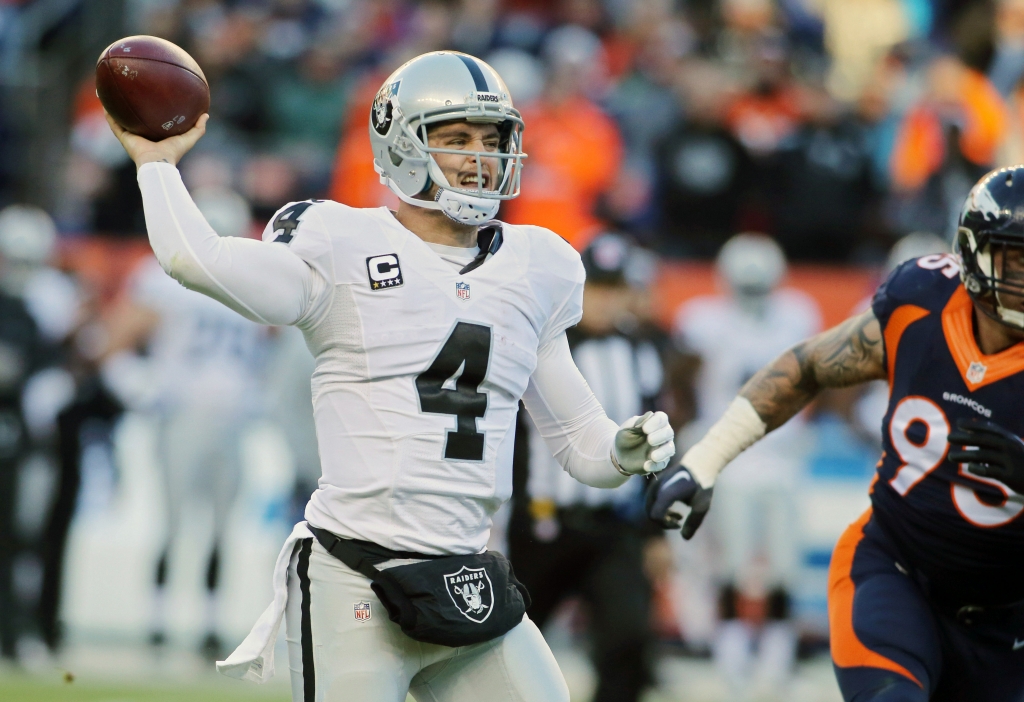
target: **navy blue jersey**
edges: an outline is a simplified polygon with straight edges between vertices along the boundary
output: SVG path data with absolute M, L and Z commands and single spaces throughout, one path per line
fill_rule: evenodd
M 884 451 L 871 494 L 875 515 L 911 564 L 935 589 L 977 604 L 1008 602 L 1024 598 L 1024 498 L 997 481 L 973 476 L 963 466 L 946 460 L 949 432 L 959 418 L 983 417 L 1024 436 L 1024 342 L 989 357 L 979 351 L 973 331 L 973 305 L 959 278 L 959 261 L 953 255 L 933 255 L 906 262 L 894 271 L 877 292 L 871 306 L 884 331 L 885 351 L 891 394 L 882 429 Z

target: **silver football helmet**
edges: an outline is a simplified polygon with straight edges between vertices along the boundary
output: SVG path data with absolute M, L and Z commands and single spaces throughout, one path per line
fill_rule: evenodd
M 0 211 L 0 286 L 11 295 L 21 296 L 33 275 L 50 261 L 55 251 L 57 243 L 57 230 L 51 217 L 42 209 L 28 205 L 11 205 Z
M 780 246 L 770 236 L 748 232 L 735 235 L 724 244 L 716 260 L 717 271 L 727 284 L 741 308 L 758 318 L 765 312 L 769 294 L 779 285 L 787 270 L 786 258 Z
M 888 255 L 885 266 L 885 274 L 890 273 L 902 263 L 908 260 L 918 258 L 932 254 L 949 253 L 951 249 L 949 243 L 933 233 L 924 231 L 917 231 L 905 235 L 894 244 Z
M 383 183 L 403 201 L 416 206 L 440 210 L 452 219 L 462 224 L 482 224 L 496 216 L 501 201 L 518 197 L 523 159 L 522 142 L 523 120 L 513 105 L 507 86 L 495 70 L 480 59 L 455 51 L 437 51 L 418 56 L 397 69 L 384 83 L 376 95 L 370 112 L 369 129 L 375 168 Z M 432 147 L 428 145 L 427 130 L 430 125 L 451 120 L 496 124 L 502 136 L 498 152 L 472 151 Z M 464 188 L 450 184 L 433 158 L 434 153 L 450 153 L 475 156 L 477 164 L 477 188 Z M 498 189 L 484 189 L 483 158 L 499 158 Z M 439 186 L 433 201 L 416 198 L 433 183 Z
M 30 266 L 41 266 L 47 263 L 55 250 L 57 238 L 56 228 L 52 219 L 43 209 L 29 205 L 11 205 L 0 211 L 0 257 L 11 263 Z

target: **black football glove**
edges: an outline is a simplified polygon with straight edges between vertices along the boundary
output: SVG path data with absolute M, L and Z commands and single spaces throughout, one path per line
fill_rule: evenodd
M 650 477 L 646 495 L 646 510 L 649 518 L 666 529 L 680 528 L 681 513 L 669 510 L 675 502 L 681 502 L 692 508 L 681 527 L 682 537 L 687 540 L 692 537 L 702 522 L 710 507 L 713 488 L 702 488 L 688 469 L 681 464 Z
M 956 428 L 949 435 L 948 439 L 950 446 L 947 457 L 951 462 L 966 464 L 969 472 L 975 475 L 998 480 L 1018 494 L 1024 494 L 1024 442 L 1011 432 L 990 421 L 979 419 L 961 420 L 956 421 Z

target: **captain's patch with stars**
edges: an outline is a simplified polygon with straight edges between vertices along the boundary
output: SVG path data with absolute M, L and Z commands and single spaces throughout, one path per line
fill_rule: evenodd
M 396 287 L 403 285 L 403 279 L 397 254 L 385 254 L 366 258 L 369 281 L 372 290 L 378 290 Z

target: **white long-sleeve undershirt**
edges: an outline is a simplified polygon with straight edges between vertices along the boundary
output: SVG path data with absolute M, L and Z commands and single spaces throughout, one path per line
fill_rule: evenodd
M 185 287 L 210 296 L 255 322 L 274 325 L 303 325 L 317 319 L 332 295 L 325 278 L 284 244 L 218 236 L 194 204 L 176 168 L 166 163 L 147 163 L 139 169 L 138 175 L 151 247 L 164 270 Z M 564 332 L 539 348 L 537 365 L 522 399 L 539 431 L 559 463 L 577 480 L 596 487 L 617 487 L 627 479 L 612 466 L 610 456 L 618 426 L 608 418 L 573 361 Z
M 610 456 L 618 426 L 608 417 L 573 360 L 566 336 L 563 332 L 539 349 L 537 365 L 523 397 L 523 401 L 540 434 L 554 457 L 565 470 L 577 480 L 584 484 L 602 488 L 613 488 L 621 485 L 628 479 L 611 465 Z
M 327 298 L 326 280 L 285 245 L 234 237 L 219 237 L 207 222 L 189 195 L 176 168 L 166 163 L 147 163 L 140 168 L 138 174 L 150 243 L 158 260 L 165 271 L 184 286 L 213 298 L 253 321 L 273 325 L 292 325 L 300 322 L 316 301 Z

